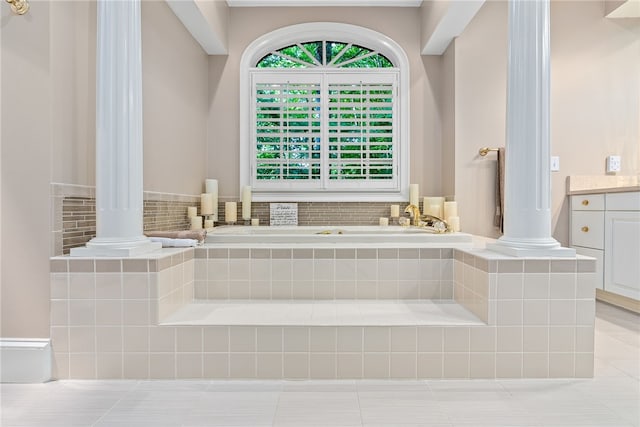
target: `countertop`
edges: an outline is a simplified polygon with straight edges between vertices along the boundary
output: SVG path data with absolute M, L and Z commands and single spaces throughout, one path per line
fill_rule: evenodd
M 573 195 L 598 194 L 607 193 L 630 192 L 640 191 L 640 176 L 624 176 L 607 175 L 603 176 L 567 176 L 566 195 Z
M 569 191 L 567 194 L 570 195 L 575 195 L 598 194 L 608 193 L 631 192 L 635 192 L 640 191 L 640 186 L 636 185 L 636 186 L 615 187 L 605 188 L 595 188 L 580 190 Z

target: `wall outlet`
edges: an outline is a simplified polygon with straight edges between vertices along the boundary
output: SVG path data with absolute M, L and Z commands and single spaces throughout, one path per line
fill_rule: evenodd
M 619 172 L 621 169 L 621 156 L 611 155 L 606 158 L 606 173 Z
M 556 172 L 560 170 L 560 163 L 559 156 L 551 156 L 550 171 L 552 172 Z

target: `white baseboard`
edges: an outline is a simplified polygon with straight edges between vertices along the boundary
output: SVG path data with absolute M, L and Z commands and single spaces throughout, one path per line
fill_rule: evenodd
M 51 348 L 50 339 L 22 339 L 18 338 L 4 339 L 0 338 L 0 382 L 5 383 L 39 383 L 51 380 L 52 365 Z

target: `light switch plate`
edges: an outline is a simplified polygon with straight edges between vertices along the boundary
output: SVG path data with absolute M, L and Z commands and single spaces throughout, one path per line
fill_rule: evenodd
M 560 170 L 560 163 L 559 156 L 551 156 L 551 160 L 550 169 L 552 172 L 556 172 Z
M 611 155 L 606 158 L 606 173 L 619 172 L 621 169 L 621 157 L 616 155 Z

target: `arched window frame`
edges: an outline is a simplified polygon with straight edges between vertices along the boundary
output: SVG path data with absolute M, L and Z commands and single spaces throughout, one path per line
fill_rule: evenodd
M 311 191 L 282 191 L 254 192 L 253 197 L 254 201 L 399 201 L 406 200 L 408 196 L 409 157 L 409 64 L 407 56 L 401 46 L 384 34 L 366 28 L 348 24 L 325 22 L 292 25 L 276 30 L 259 37 L 246 48 L 242 56 L 240 70 L 240 187 L 251 184 L 252 151 L 251 136 L 251 73 L 258 61 L 270 52 L 295 43 L 327 39 L 327 33 L 332 40 L 360 45 L 379 52 L 385 56 L 395 65 L 399 73 L 397 106 L 398 110 L 397 146 L 398 164 L 398 187 L 391 190 L 376 192 L 367 191 L 363 192 L 355 190 L 334 192 L 330 191 L 315 192 Z

